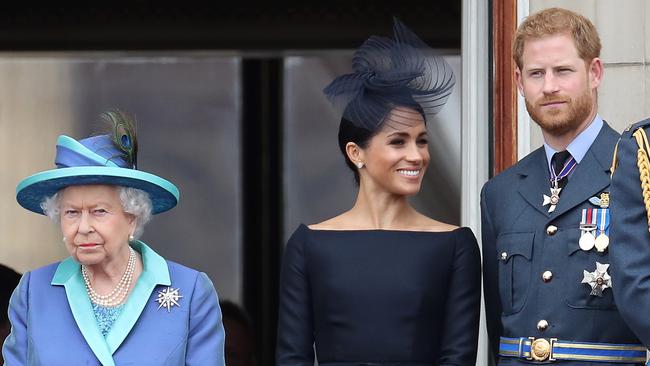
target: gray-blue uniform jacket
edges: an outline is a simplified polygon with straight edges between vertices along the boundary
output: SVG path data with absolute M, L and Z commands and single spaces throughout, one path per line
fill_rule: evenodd
M 644 128 L 646 133 L 650 133 L 650 118 L 633 125 L 622 134 L 618 149 L 618 166 L 614 173 L 612 181 L 611 198 L 612 227 L 610 231 L 610 252 L 612 267 L 611 273 L 614 286 L 614 294 L 618 304 L 619 310 L 623 318 L 646 346 L 650 345 L 650 238 L 647 215 L 642 194 L 639 169 L 637 165 L 637 157 L 638 145 L 632 134 L 640 127 Z
M 548 213 L 548 206 L 542 206 L 543 194 L 550 194 L 549 171 L 544 148 L 540 147 L 513 166 L 486 183 L 481 193 L 484 281 L 487 321 L 491 347 L 495 355 L 499 355 L 499 337 L 556 338 L 560 341 L 627 344 L 639 344 L 638 340 L 619 315 L 611 289 L 605 289 L 602 297 L 590 296 L 591 286 L 582 283 L 584 270 L 595 271 L 597 262 L 605 264 L 611 262 L 608 253 L 600 254 L 594 249 L 588 252 L 581 250 L 578 243 L 581 233 L 579 228 L 583 208 L 596 207 L 588 199 L 609 190 L 611 164 L 614 148 L 620 135 L 605 122 L 594 142 L 573 172 L 561 193 L 559 203 L 553 213 Z M 563 365 L 636 365 L 639 363 L 622 363 L 575 361 L 556 361 Z M 510 365 L 529 364 L 527 360 L 511 357 L 500 357 L 498 365 Z M 650 283 L 647 304 L 650 304 Z M 650 275 L 650 259 L 647 268 Z

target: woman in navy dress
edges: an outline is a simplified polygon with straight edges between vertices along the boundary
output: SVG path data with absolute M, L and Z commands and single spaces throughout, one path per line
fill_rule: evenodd
M 315 225 L 300 225 L 288 242 L 282 264 L 277 359 L 279 366 L 312 366 L 316 358 L 320 366 L 384 365 L 475 365 L 480 305 L 480 257 L 476 240 L 470 229 L 457 227 L 434 220 L 419 213 L 409 203 L 407 198 L 418 193 L 429 159 L 425 114 L 436 113 L 444 104 L 454 85 L 454 78 L 449 66 L 442 58 L 432 55 L 429 48 L 403 25 L 395 20 L 394 39 L 370 37 L 355 54 L 352 73 L 335 79 L 324 91 L 333 103 L 345 108 L 339 129 L 339 146 L 359 185 L 358 195 L 354 207 L 340 215 Z

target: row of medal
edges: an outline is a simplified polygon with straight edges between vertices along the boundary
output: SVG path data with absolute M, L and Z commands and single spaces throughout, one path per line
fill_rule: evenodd
M 609 229 L 610 219 L 609 204 L 610 199 L 609 192 L 602 192 L 599 197 L 591 197 L 588 202 L 600 207 L 583 209 L 580 227 L 581 231 L 581 237 L 579 243 L 582 250 L 589 251 L 595 247 L 599 253 L 604 253 L 609 245 Z M 581 283 L 588 284 L 591 288 L 590 296 L 602 297 L 605 289 L 613 287 L 611 277 L 608 272 L 609 264 L 603 264 L 596 261 L 596 269 L 592 272 L 585 270 L 583 271 L 584 277 Z
M 610 215 L 609 208 L 586 208 L 582 210 L 581 224 L 580 224 L 581 236 L 579 242 L 580 248 L 584 251 L 589 251 L 595 248 L 600 253 L 604 253 L 609 245 L 609 231 Z

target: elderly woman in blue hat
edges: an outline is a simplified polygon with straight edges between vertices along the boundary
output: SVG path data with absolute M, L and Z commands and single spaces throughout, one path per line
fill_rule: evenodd
M 57 140 L 56 169 L 35 174 L 21 181 L 17 188 L 17 200 L 24 208 L 39 214 L 44 214 L 60 224 L 64 244 L 70 255 L 65 260 L 25 273 L 12 297 L 8 314 L 13 328 L 3 347 L 4 359 L 7 365 L 60 365 L 64 364 L 105 365 L 224 365 L 224 333 L 216 291 L 205 274 L 164 259 L 142 241 L 137 240 L 151 216 L 171 209 L 177 204 L 179 196 L 178 188 L 163 178 L 136 169 L 137 142 L 133 125 L 125 115 L 118 111 L 105 113 L 102 117 L 112 123 L 114 132 L 77 141 L 62 135 Z

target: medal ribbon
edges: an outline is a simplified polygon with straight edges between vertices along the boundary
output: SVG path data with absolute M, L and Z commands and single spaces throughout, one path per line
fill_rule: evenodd
M 598 227 L 599 225 L 600 232 L 606 235 L 607 237 L 609 234 L 609 222 L 610 220 L 609 209 L 600 209 L 600 221 Z
M 598 217 L 599 209 L 597 209 L 593 208 L 595 209 L 590 209 L 591 211 L 591 219 L 589 223 L 595 226 L 599 225 L 598 224 Z
M 596 221 L 598 217 L 598 209 L 588 208 L 586 209 L 582 209 L 581 225 L 579 226 L 582 228 L 586 228 L 590 227 L 597 226 Z M 586 230 L 583 229 L 585 233 L 591 230 Z
M 559 174 L 556 175 L 553 168 L 551 166 L 550 173 L 550 180 L 552 186 L 555 182 L 556 182 L 566 177 L 574 170 L 577 165 L 577 164 L 576 160 L 572 157 L 570 159 L 566 161 L 562 169 Z
M 582 211 L 581 226 L 583 226 L 591 224 L 592 213 L 591 208 L 587 208 L 589 209 L 583 209 Z

